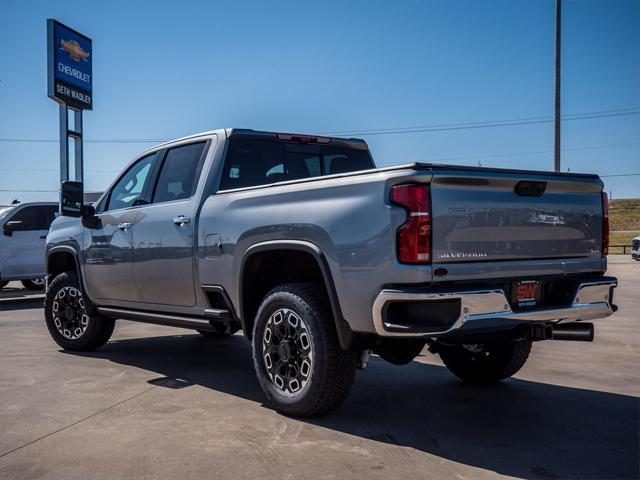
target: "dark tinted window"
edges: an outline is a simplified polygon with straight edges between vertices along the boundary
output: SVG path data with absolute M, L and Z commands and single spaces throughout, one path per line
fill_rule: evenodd
M 368 157 L 351 155 L 342 153 L 335 153 L 333 154 L 324 155 L 324 170 L 328 175 L 333 174 L 345 173 L 372 168 L 371 162 Z
M 367 150 L 353 149 L 328 145 L 305 145 L 293 143 L 266 140 L 232 139 L 230 142 L 224 168 L 221 189 L 230 189 L 261 185 L 278 182 L 354 171 L 373 168 L 372 161 Z
M 48 206 L 43 206 L 42 209 L 45 229 L 49 229 L 59 210 L 59 207 L 56 205 L 52 205 Z
M 132 166 L 121 178 L 113 188 L 110 194 L 106 210 L 109 211 L 133 206 L 135 201 L 142 199 L 151 178 L 152 167 L 157 154 L 155 153 L 141 159 Z
M 7 220 L 10 221 L 19 221 L 23 224 L 14 227 L 13 231 L 48 230 L 52 222 L 55 218 L 55 214 L 58 210 L 58 206 L 52 205 L 50 206 L 32 206 L 24 208 Z
M 154 203 L 179 200 L 191 197 L 195 190 L 199 173 L 202 155 L 205 143 L 197 143 L 174 148 L 169 150 L 166 155 L 156 186 L 153 201 Z

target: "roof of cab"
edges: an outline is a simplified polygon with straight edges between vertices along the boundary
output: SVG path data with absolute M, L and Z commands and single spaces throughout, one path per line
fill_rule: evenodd
M 187 140 L 196 139 L 202 137 L 210 137 L 217 134 L 224 135 L 228 138 L 239 136 L 258 138 L 272 137 L 276 138 L 280 135 L 287 135 L 295 137 L 302 137 L 309 138 L 313 137 L 327 139 L 331 141 L 339 142 L 345 144 L 349 144 L 353 147 L 358 148 L 368 148 L 367 143 L 362 139 L 333 137 L 329 136 L 312 134 L 290 133 L 267 131 L 262 131 L 250 129 L 234 128 L 222 128 L 198 133 L 182 137 L 164 142 L 146 150 L 145 153 L 154 150 Z

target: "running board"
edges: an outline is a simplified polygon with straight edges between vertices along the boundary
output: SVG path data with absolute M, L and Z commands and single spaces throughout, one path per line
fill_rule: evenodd
M 217 309 L 209 308 L 204 310 L 205 316 L 212 319 L 223 322 L 228 322 L 232 320 L 232 317 L 229 310 L 223 309 Z
M 220 331 L 220 323 L 225 323 L 223 319 L 225 311 L 228 316 L 228 311 L 209 309 L 205 311 L 207 318 L 173 315 L 161 313 L 149 312 L 107 307 L 97 307 L 97 310 L 103 315 L 111 318 L 128 320 L 161 325 L 200 330 L 215 331 Z M 216 324 L 215 327 L 212 322 Z

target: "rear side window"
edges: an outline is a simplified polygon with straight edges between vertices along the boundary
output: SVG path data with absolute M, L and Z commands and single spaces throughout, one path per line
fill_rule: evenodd
M 279 182 L 368 169 L 373 167 L 371 159 L 367 150 L 352 149 L 327 145 L 305 145 L 267 140 L 241 139 L 230 139 L 221 185 L 222 190 L 256 186 Z
M 45 230 L 49 230 L 51 223 L 55 218 L 55 214 L 58 209 L 55 205 L 49 206 L 34 206 L 26 207 L 16 213 L 7 221 L 18 221 L 23 223 L 14 227 L 13 231 L 24 231 Z
M 159 175 L 154 194 L 153 203 L 172 201 L 189 198 L 194 194 L 201 166 L 202 154 L 205 146 L 204 142 L 177 147 L 168 150 Z

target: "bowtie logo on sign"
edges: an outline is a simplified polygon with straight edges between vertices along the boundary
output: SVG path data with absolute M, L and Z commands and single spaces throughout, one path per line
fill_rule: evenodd
M 81 47 L 79 43 L 74 40 L 67 40 L 61 39 L 60 44 L 60 49 L 68 53 L 70 57 L 74 60 L 87 62 L 90 55 L 90 53 L 86 51 Z

